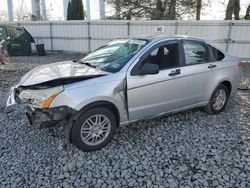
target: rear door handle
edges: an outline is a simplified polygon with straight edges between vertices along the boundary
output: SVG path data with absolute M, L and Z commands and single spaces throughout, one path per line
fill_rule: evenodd
M 210 64 L 209 63 L 208 68 L 211 69 L 218 67 L 216 66 L 218 65 Z
M 181 74 L 181 69 L 177 69 L 172 71 L 167 75 L 171 76 L 175 76 Z

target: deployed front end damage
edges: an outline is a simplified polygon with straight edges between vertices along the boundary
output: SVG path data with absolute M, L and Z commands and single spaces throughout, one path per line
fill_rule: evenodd
M 16 86 L 11 88 L 9 98 L 8 96 L 7 104 L 6 102 L 7 107 L 15 104 L 23 104 L 27 105 L 25 109 L 25 113 L 31 125 L 36 124 L 41 124 L 52 125 L 56 123 L 57 121 L 62 120 L 68 120 L 72 114 L 76 113 L 76 110 L 66 106 L 62 106 L 53 108 L 49 108 L 49 106 L 55 97 L 60 94 L 63 90 L 63 86 L 59 86 L 50 88 L 42 89 L 25 89 L 21 86 Z M 37 87 L 33 86 L 31 87 L 35 88 Z
M 30 106 L 27 106 L 25 110 L 25 113 L 31 125 L 36 124 L 42 124 L 51 125 L 55 125 L 56 122 L 61 121 L 63 120 L 68 121 L 71 116 L 72 115 L 76 113 L 76 110 L 73 109 L 66 106 L 57 107 L 48 109 L 35 109 Z
M 26 113 L 31 123 L 32 122 L 37 121 L 41 122 L 46 121 L 55 121 L 67 118 L 76 111 L 72 108 L 68 107 L 67 105 L 58 107 L 51 107 L 54 105 L 51 105 L 54 99 L 61 94 L 64 90 L 64 86 L 90 79 L 99 77 L 109 74 L 101 70 L 90 67 L 79 62 L 65 61 L 64 62 L 60 62 L 49 64 L 39 66 L 31 70 L 22 77 L 19 83 L 15 86 L 11 88 L 9 96 L 7 102 L 7 107 L 15 104 L 19 104 L 23 103 L 27 105 Z
M 96 75 L 92 76 L 81 76 L 69 78 L 63 78 L 52 80 L 37 84 L 25 86 L 21 85 L 17 85 L 11 88 L 9 96 L 7 100 L 6 107 L 11 106 L 15 104 L 24 104 L 28 106 L 25 109 L 25 113 L 28 119 L 30 124 L 41 124 L 45 123 L 49 125 L 54 123 L 60 120 L 67 120 L 67 122 L 73 113 L 74 115 L 77 111 L 67 106 L 62 106 L 58 107 L 50 108 L 50 105 L 57 96 L 64 91 L 64 86 L 62 85 L 89 79 L 92 78 L 102 76 L 100 75 Z
M 128 117 L 126 91 L 126 79 L 120 79 L 120 76 L 96 69 L 80 64 L 75 64 L 71 62 L 67 62 L 65 63 L 57 63 L 46 66 L 41 66 L 36 68 L 25 74 L 17 85 L 11 88 L 9 97 L 6 105 L 9 106 L 16 104 L 23 104 L 27 106 L 25 112 L 29 120 L 30 124 L 36 124 L 47 123 L 52 124 L 56 121 L 65 120 L 69 123 L 72 123 L 71 119 L 78 116 L 78 114 L 82 112 L 81 109 L 89 105 L 96 104 L 100 102 L 106 101 L 117 107 L 117 115 L 120 123 L 125 125 L 128 121 Z

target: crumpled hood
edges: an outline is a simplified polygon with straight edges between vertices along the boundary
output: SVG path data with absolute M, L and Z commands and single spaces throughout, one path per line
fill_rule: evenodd
M 69 61 L 63 61 L 65 62 L 60 62 L 42 65 L 35 68 L 30 71 L 23 76 L 19 84 L 17 85 L 22 86 L 28 86 L 35 85 L 43 83 L 49 83 L 49 81 L 55 80 L 59 81 L 60 80 L 67 80 L 74 79 L 77 81 L 83 80 L 86 78 L 98 77 L 97 76 L 108 74 L 107 73 L 98 69 L 92 68 L 86 65 L 75 62 Z

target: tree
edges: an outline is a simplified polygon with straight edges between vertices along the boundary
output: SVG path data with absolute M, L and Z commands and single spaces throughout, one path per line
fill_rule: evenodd
M 156 5 L 155 9 L 153 9 L 152 13 L 151 20 L 162 20 L 164 19 L 164 15 L 165 9 L 164 2 L 160 1 L 162 0 L 158 0 L 156 1 Z
M 22 2 L 19 2 L 17 9 L 14 11 L 14 15 L 16 16 L 14 16 L 17 21 L 21 21 L 28 20 L 30 18 L 32 18 L 31 15 L 30 9 L 29 11 L 25 5 L 24 7 L 24 0 L 20 1 Z
M 67 13 L 67 20 L 72 20 L 71 7 L 71 3 L 69 0 L 68 4 Z
M 245 20 L 250 20 L 250 3 L 246 11 Z
M 201 11 L 202 5 L 202 0 L 197 0 L 196 11 L 196 20 L 200 20 Z
M 197 0 L 180 0 L 182 1 L 177 1 L 176 12 L 176 17 L 179 19 L 187 18 L 190 19 L 195 19 L 196 13 L 196 6 Z
M 83 7 L 82 0 L 71 0 L 71 4 L 70 1 L 68 5 L 67 15 L 67 19 L 70 20 L 84 20 L 85 14 L 84 16 L 84 11 Z
M 232 16 L 234 13 L 234 16 L 235 20 L 239 20 L 240 19 L 239 15 L 240 9 L 240 0 L 229 0 L 226 11 L 226 15 L 225 20 L 232 20 Z
M 239 17 L 240 9 L 240 0 L 235 0 L 235 4 L 234 11 L 235 20 L 240 20 L 240 15 Z
M 112 16 L 107 18 L 112 19 L 138 19 L 149 20 L 147 19 L 156 20 L 173 20 L 185 18 L 191 18 L 189 17 L 195 18 L 197 12 L 199 18 L 201 11 L 201 7 L 207 6 L 210 2 L 210 0 L 154 0 L 106 0 L 107 4 L 114 8 L 114 12 Z M 197 1 L 201 1 L 199 5 Z M 195 11 L 198 9 L 198 12 Z
M 168 10 L 167 19 L 171 20 L 175 20 L 176 18 L 176 7 L 177 3 L 176 0 L 170 0 L 170 2 Z
M 114 8 L 114 14 L 108 19 L 125 19 L 129 20 L 134 19 L 150 19 L 152 15 L 153 9 L 155 8 L 153 2 L 154 0 L 106 0 L 107 4 Z
M 115 10 L 116 10 L 115 14 L 116 18 L 120 19 L 121 13 L 121 6 L 120 5 L 121 1 L 119 0 L 115 0 L 114 2 L 115 6 Z

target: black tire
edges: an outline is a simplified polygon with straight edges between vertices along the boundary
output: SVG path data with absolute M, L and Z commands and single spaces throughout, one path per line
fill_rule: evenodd
M 71 132 L 71 139 L 74 144 L 80 149 L 84 151 L 95 151 L 100 149 L 104 147 L 110 142 L 113 137 L 115 133 L 116 128 L 118 127 L 117 124 L 117 120 L 113 112 L 110 110 L 106 108 L 102 107 L 96 107 L 94 108 L 93 108 L 84 112 L 75 122 L 74 120 L 73 126 Z M 96 115 L 101 115 L 104 117 L 108 118 L 111 126 L 110 127 L 110 131 L 106 134 L 106 138 L 100 143 L 96 145 L 90 145 L 86 143 L 82 140 L 81 132 L 83 124 L 90 118 Z M 90 133 L 85 133 L 88 134 Z
M 206 104 L 208 105 L 204 107 L 204 110 L 209 114 L 218 114 L 224 110 L 227 104 L 229 95 L 229 91 L 227 87 L 225 85 L 221 84 L 213 91 L 215 92 L 213 92 L 208 104 Z M 219 90 L 223 90 L 225 92 L 226 96 L 225 102 L 221 108 L 219 109 L 215 109 L 214 105 L 213 104 L 214 99 L 216 94 Z

